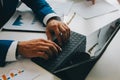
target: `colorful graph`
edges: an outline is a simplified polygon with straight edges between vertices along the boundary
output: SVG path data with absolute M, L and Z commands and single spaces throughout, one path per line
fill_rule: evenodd
M 11 70 L 10 73 L 6 74 L 2 74 L 0 77 L 0 80 L 11 80 L 15 77 L 20 75 L 20 74 L 24 73 L 24 70 Z

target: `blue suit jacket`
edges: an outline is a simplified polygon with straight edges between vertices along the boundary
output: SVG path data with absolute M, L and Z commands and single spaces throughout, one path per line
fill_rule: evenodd
M 54 13 L 54 12 L 51 8 L 46 2 L 45 0 L 22 0 L 27 6 L 31 8 L 41 22 L 43 22 L 43 18 L 48 14 L 50 13 Z M 12 16 L 15 11 L 18 4 L 18 0 L 3 0 L 4 2 L 4 7 L 2 8 L 0 8 L 0 26 L 4 24 L 4 22 L 5 24 L 7 20 L 8 21 L 11 16 Z M 5 60 L 7 52 L 9 48 L 9 47 L 13 41 L 14 40 L 0 40 L 0 66 L 4 66 L 5 64 Z

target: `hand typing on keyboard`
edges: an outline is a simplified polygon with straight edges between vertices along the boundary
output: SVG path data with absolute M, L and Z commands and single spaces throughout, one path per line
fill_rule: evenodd
M 19 54 L 23 56 L 28 58 L 39 57 L 43 58 L 47 60 L 48 59 L 52 56 L 59 54 L 59 53 L 62 49 L 55 43 L 49 40 L 39 39 L 33 39 L 35 40 L 23 41 L 18 43 L 18 50 Z
M 53 41 L 53 35 L 55 35 L 56 39 L 57 37 L 58 43 L 60 45 L 64 44 L 62 43 L 65 42 L 69 39 L 70 35 L 70 29 L 66 24 L 61 21 L 59 21 L 51 19 L 52 20 L 48 21 L 46 29 L 46 34 L 48 39 Z M 53 33 L 54 33 L 55 34 L 53 34 Z
M 48 70 L 52 72 L 53 72 L 59 68 L 63 68 L 61 67 L 66 66 L 66 65 L 72 58 L 73 60 L 73 56 L 83 54 L 85 54 L 81 52 L 85 52 L 86 44 L 86 37 L 78 33 L 71 31 L 70 37 L 66 43 L 62 46 L 61 45 L 62 50 L 57 56 L 53 57 L 48 60 L 46 60 L 39 58 L 33 58 L 32 61 Z M 55 42 L 56 43 L 58 43 L 56 39 Z
M 40 39 L 31 40 L 27 41 L 23 41 L 18 43 L 18 50 L 19 54 L 25 57 L 30 58 L 39 57 L 44 59 L 47 60 L 50 58 L 52 58 L 61 52 L 63 50 L 59 47 L 63 45 L 62 44 L 68 40 L 70 36 L 70 30 L 66 24 L 61 21 L 54 20 L 50 20 L 47 24 L 46 31 L 46 35 L 47 33 L 48 40 Z M 54 33 L 57 40 L 58 41 L 57 44 L 52 41 L 53 39 L 52 40 L 53 36 L 52 33 Z

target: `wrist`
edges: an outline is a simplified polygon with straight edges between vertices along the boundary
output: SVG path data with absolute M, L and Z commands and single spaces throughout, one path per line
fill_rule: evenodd
M 16 50 L 16 58 L 19 54 L 20 56 L 21 51 L 20 53 L 21 50 L 20 49 L 20 43 L 22 42 L 18 42 Z
M 61 21 L 61 18 L 56 16 L 51 18 L 47 21 L 47 25 L 50 21 L 55 20 Z

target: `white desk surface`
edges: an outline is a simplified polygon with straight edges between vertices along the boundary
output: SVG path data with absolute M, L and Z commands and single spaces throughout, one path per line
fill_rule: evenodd
M 26 72 L 26 70 L 30 72 L 28 73 L 33 73 L 37 75 L 33 77 L 35 78 L 30 80 L 62 80 L 60 79 L 46 70 L 32 62 L 31 60 L 27 59 L 22 59 L 15 62 L 11 62 L 13 63 L 8 64 L 4 67 L 0 67 L 0 75 L 4 74 L 9 75 L 11 70 L 15 70 L 24 69 Z
M 27 32 L 21 32 L 7 31 L 1 31 L 0 34 L 0 39 L 9 40 L 7 39 L 12 40 L 22 41 L 27 40 L 36 39 L 40 38 L 47 39 L 47 37 L 45 33 L 41 33 Z
M 120 62 L 119 64 L 120 58 L 120 43 L 119 45 L 120 37 L 120 29 L 119 31 L 115 36 L 105 51 L 101 57 L 90 72 L 87 77 L 86 80 L 120 80 Z
M 76 19 L 75 17 L 69 25 L 70 29 L 76 32 L 80 33 L 84 35 L 89 35 L 99 29 L 115 20 L 119 18 L 120 16 L 120 11 L 117 11 L 107 14 L 97 17 L 86 20 L 83 19 L 80 15 L 76 15 Z M 8 39 L 23 40 L 27 40 L 35 38 L 39 38 L 42 37 L 46 39 L 46 38 L 45 34 L 41 33 L 43 34 L 35 33 L 22 33 L 21 35 L 21 32 L 16 33 L 12 32 L 14 33 L 10 32 L 0 32 L 0 39 Z M 47 73 L 49 76 L 49 73 L 45 71 L 45 72 L 44 74 L 44 69 L 42 69 L 40 66 L 40 72 L 41 72 L 43 71 L 44 79 L 39 78 L 39 80 L 52 80 L 51 78 L 47 79 L 46 78 Z M 118 0 L 107 0 L 112 2 L 110 3 L 117 5 L 118 7 L 118 3 L 116 1 Z M 71 9 L 70 15 L 66 16 L 69 17 L 71 17 L 71 14 L 75 13 L 74 12 L 73 13 Z M 11 37 L 10 34 L 11 33 L 14 37 Z M 73 1 L 71 0 L 64 0 L 67 1 Z M 25 38 L 23 39 L 22 37 L 24 36 Z M 29 37 L 29 38 L 27 37 L 28 35 Z M 86 23 L 87 20 L 87 25 Z M 33 35 L 34 34 L 36 35 Z M 7 36 L 4 36 L 5 35 Z M 111 68 L 111 65 L 110 66 Z

